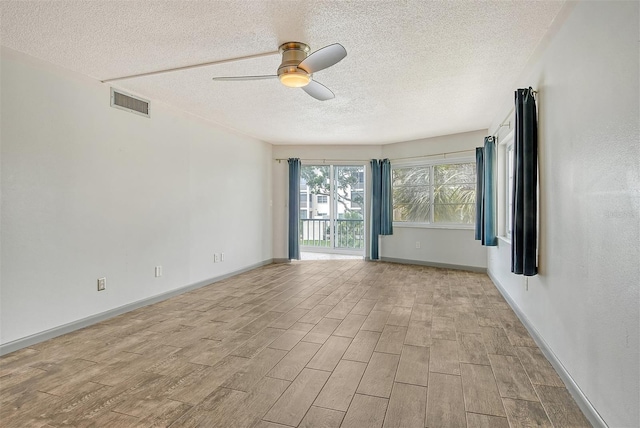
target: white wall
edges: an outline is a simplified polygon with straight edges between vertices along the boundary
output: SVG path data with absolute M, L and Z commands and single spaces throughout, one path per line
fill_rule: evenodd
M 109 107 L 109 86 L 3 48 L 1 55 L 1 86 L 2 236 L 1 265 L 1 343 L 6 343 L 149 297 L 235 271 L 271 259 L 271 197 L 272 156 L 271 145 L 216 129 L 212 124 L 151 101 L 151 119 Z M 96 292 L 96 278 L 107 276 L 107 291 Z M 225 262 L 213 264 L 214 252 L 225 252 Z M 163 277 L 154 279 L 155 265 L 163 265 Z
M 435 227 L 420 227 L 394 226 L 393 235 L 381 237 L 380 254 L 382 258 L 397 259 L 446 265 L 453 265 L 483 269 L 487 266 L 487 249 L 474 239 L 475 232 L 472 228 L 460 229 L 446 229 Z M 484 137 L 488 135 L 485 129 L 477 131 L 418 140 L 387 145 L 383 146 L 383 157 L 392 159 L 393 164 L 410 161 L 410 157 L 451 153 L 445 156 L 435 156 L 424 158 L 429 160 L 440 159 L 452 159 L 464 157 L 475 163 L 475 148 L 483 145 Z M 420 242 L 420 249 L 416 248 L 416 242 Z M 467 151 L 462 153 L 453 152 Z
M 501 239 L 498 248 L 489 250 L 489 271 L 515 302 L 607 424 L 611 427 L 639 427 L 639 349 L 640 219 L 639 60 L 638 48 L 639 24 L 638 2 L 582 2 L 577 4 L 544 52 L 526 71 L 517 87 L 532 86 L 538 90 L 540 195 L 540 275 L 529 279 L 529 290 L 525 291 L 523 277 L 510 274 L 510 245 Z M 490 131 L 495 132 L 508 111 L 506 106 L 504 113 L 495 119 Z M 512 107 L 513 92 L 503 96 Z

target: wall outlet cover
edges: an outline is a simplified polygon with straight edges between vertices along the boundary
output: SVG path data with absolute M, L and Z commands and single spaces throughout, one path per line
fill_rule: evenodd
M 99 278 L 97 282 L 97 290 L 100 291 L 104 291 L 106 288 L 106 277 L 102 277 L 104 278 Z

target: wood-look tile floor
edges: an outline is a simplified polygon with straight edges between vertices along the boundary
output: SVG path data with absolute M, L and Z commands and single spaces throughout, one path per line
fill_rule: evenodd
M 84 329 L 18 351 L 0 358 L 0 424 L 4 427 L 78 426 L 83 427 L 333 427 L 430 427 L 590 427 L 552 367 L 486 275 L 417 266 L 347 260 L 272 264 L 128 313 Z

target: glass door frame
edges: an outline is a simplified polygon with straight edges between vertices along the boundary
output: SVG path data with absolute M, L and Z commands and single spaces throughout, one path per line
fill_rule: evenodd
M 368 241 L 366 232 L 368 223 L 367 208 L 367 202 L 368 172 L 366 163 L 347 161 L 334 161 L 329 163 L 317 163 L 311 162 L 307 163 L 303 162 L 301 167 L 329 167 L 329 194 L 328 198 L 329 204 L 329 246 L 324 247 L 320 246 L 307 246 L 300 244 L 301 251 L 306 252 L 312 252 L 349 255 L 365 256 L 366 249 Z M 335 172 L 335 167 L 354 167 L 358 168 L 362 167 L 363 175 L 363 199 L 362 203 L 363 239 L 363 249 L 337 248 L 335 240 L 335 228 L 337 216 L 337 210 Z

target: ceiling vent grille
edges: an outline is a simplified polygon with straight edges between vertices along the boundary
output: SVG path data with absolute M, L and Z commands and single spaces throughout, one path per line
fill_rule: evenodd
M 141 115 L 146 117 L 150 117 L 149 110 L 149 101 L 131 95 L 115 89 L 111 87 L 111 106 L 120 109 Z

